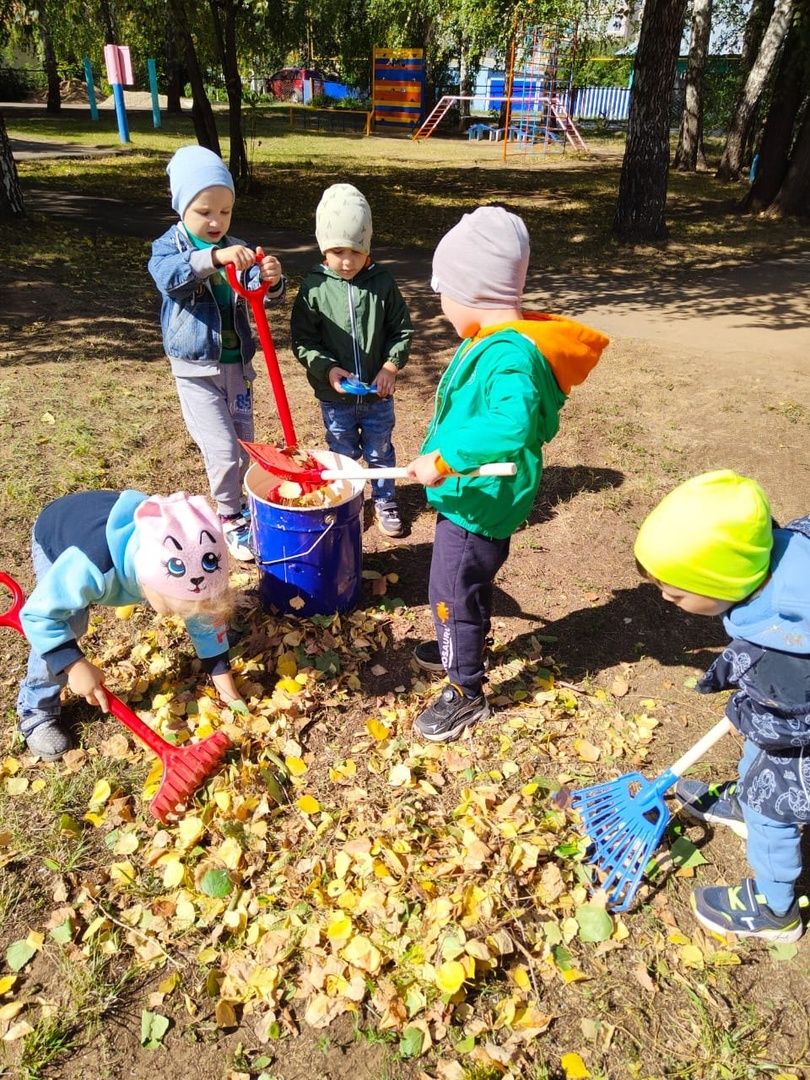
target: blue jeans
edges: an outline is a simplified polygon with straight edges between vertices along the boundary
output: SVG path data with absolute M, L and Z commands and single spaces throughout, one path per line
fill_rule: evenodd
M 785 823 L 769 818 L 741 803 L 744 818 L 748 829 L 747 856 L 756 880 L 757 891 L 764 896 L 769 907 L 778 914 L 784 914 L 793 903 L 796 881 L 801 874 L 802 864 L 800 845 L 800 830 L 798 825 Z M 739 767 L 739 773 L 742 778 L 759 754 L 759 749 L 751 740 L 746 740 Z
M 67 675 L 63 672 L 57 675 L 52 673 L 43 658 L 32 648 L 29 657 L 26 677 L 21 684 L 17 701 L 17 710 L 21 732 L 25 738 L 42 724 L 59 718 L 61 710 L 60 696 L 67 683 Z M 51 567 L 52 563 L 36 540 L 32 538 L 32 562 L 37 581 L 41 579 Z M 85 609 L 74 616 L 69 623 L 77 641 L 86 633 L 90 611 Z
M 391 397 L 370 402 L 361 396 L 342 403 L 320 402 L 328 447 L 332 452 L 341 454 L 358 461 L 362 456 L 370 468 L 396 466 L 396 457 L 392 441 L 392 434 L 395 424 L 394 403 Z M 372 483 L 372 491 L 374 502 L 380 505 L 395 502 L 395 486 L 393 480 L 379 480 Z

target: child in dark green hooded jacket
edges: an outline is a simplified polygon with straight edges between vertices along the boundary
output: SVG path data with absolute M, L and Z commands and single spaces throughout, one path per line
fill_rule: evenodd
M 408 467 L 409 475 L 426 485 L 428 501 L 438 513 L 428 591 L 438 641 L 424 641 L 414 650 L 417 663 L 428 671 L 444 671 L 451 682 L 415 720 L 415 729 L 429 741 L 450 741 L 490 712 L 483 690 L 485 643 L 490 630 L 493 580 L 508 556 L 511 535 L 529 515 L 542 475 L 542 446 L 557 434 L 560 412 L 573 385 L 583 382 L 609 341 L 603 334 L 558 316 L 522 313 L 521 301 L 529 260 L 529 236 L 522 219 L 500 207 L 481 207 L 466 216 L 440 241 L 433 259 L 433 290 L 441 294 L 442 311 L 463 341 L 437 387 L 434 415 L 420 454 Z M 466 477 L 461 474 L 493 461 L 513 461 L 518 468 L 515 477 Z

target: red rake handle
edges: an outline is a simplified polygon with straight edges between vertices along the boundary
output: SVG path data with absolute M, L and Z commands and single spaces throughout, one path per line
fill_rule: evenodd
M 289 405 L 265 308 L 264 299 L 270 287 L 268 282 L 261 282 L 257 289 L 247 289 L 239 281 L 235 267 L 229 263 L 225 268 L 229 283 L 234 292 L 247 301 L 251 309 L 259 337 L 276 403 L 280 421 L 286 445 L 291 446 L 297 445 L 297 439 L 290 411 Z
M 105 687 L 110 712 L 166 763 L 168 753 L 176 749 L 140 719 L 125 703 Z M 25 636 L 20 619 L 20 612 L 25 599 L 23 591 L 19 584 L 7 573 L 0 571 L 0 584 L 5 586 L 12 593 L 12 605 L 0 615 L 0 626 L 6 626 L 16 630 L 20 635 Z

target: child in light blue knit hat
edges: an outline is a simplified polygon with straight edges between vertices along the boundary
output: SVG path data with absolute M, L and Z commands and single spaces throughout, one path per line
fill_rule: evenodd
M 164 348 L 175 378 L 183 416 L 189 432 L 202 454 L 212 496 L 216 502 L 229 552 L 238 560 L 252 560 L 247 513 L 241 487 L 248 461 L 238 442 L 254 440 L 252 385 L 255 374 L 251 362 L 256 350 L 250 327 L 246 301 L 232 292 L 223 267 L 233 264 L 249 288 L 258 288 L 261 282 L 270 282 L 267 303 L 278 303 L 283 297 L 285 284 L 279 259 L 259 248 L 255 250 L 228 234 L 235 197 L 233 178 L 221 158 L 201 145 L 180 147 L 167 166 L 173 207 L 181 219 L 154 242 L 148 268 L 162 296 L 161 320 Z

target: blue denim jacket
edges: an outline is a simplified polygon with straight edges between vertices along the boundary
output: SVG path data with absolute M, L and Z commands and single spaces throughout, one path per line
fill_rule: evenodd
M 195 249 L 182 228 L 176 223 L 154 242 L 148 268 L 161 294 L 161 326 L 164 348 L 175 376 L 204 376 L 218 374 L 221 351 L 221 316 L 208 280 L 217 271 L 212 262 L 211 249 Z M 234 294 L 234 328 L 239 340 L 246 376 L 254 378 L 250 362 L 257 351 L 250 328 L 247 301 Z M 243 273 L 243 280 L 248 288 L 257 288 L 259 284 L 259 268 L 255 265 Z M 275 303 L 283 297 L 285 284 L 283 279 L 267 296 L 266 303 Z M 244 242 L 228 235 L 226 239 L 229 245 Z

